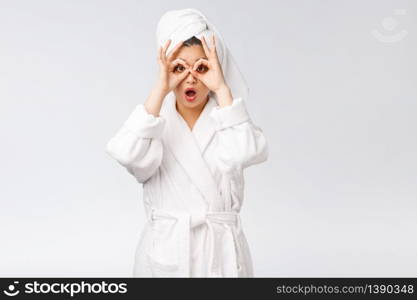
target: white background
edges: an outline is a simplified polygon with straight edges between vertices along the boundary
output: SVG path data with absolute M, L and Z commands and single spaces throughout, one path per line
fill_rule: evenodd
M 252 89 L 247 105 L 254 122 L 264 130 L 270 149 L 269 161 L 246 170 L 246 195 L 241 213 L 243 225 L 252 252 L 256 277 L 357 276 L 417 276 L 417 94 L 416 25 L 417 1 L 258 1 L 146 1 L 52 0 L 24 1 L 0 0 L 0 244 L 0 276 L 131 276 L 135 249 L 145 220 L 142 199 L 142 188 L 131 175 L 104 152 L 106 144 L 137 104 L 145 101 L 157 74 L 155 31 L 160 16 L 167 10 L 193 7 L 202 11 L 220 30 Z M 374 29 L 386 38 L 395 37 L 396 42 L 386 43 L 373 34 Z

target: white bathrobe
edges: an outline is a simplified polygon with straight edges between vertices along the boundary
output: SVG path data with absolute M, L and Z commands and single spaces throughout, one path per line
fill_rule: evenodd
M 253 277 L 253 267 L 249 246 L 243 231 L 239 214 L 243 201 L 244 181 L 243 170 L 249 166 L 266 161 L 268 154 L 267 143 L 262 130 L 254 125 L 248 114 L 243 98 L 235 98 L 232 105 L 220 108 L 211 95 L 192 131 L 175 108 L 175 100 L 172 96 L 165 99 L 159 117 L 149 114 L 142 104 L 137 105 L 123 125 L 109 141 L 106 148 L 107 153 L 127 169 L 139 183 L 143 183 L 143 196 L 147 219 L 136 249 L 133 277 Z

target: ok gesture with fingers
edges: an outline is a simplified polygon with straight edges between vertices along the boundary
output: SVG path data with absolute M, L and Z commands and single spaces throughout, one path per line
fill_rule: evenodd
M 171 54 L 167 58 L 166 53 L 168 48 L 171 43 L 171 40 L 168 40 L 163 47 L 159 47 L 158 56 L 158 62 L 160 66 L 160 72 L 159 76 L 158 87 L 166 94 L 172 90 L 186 77 L 189 72 L 190 66 L 183 60 L 179 58 L 175 59 L 175 55 L 182 46 L 182 42 L 179 42 L 174 48 Z
M 233 100 L 230 88 L 228 86 L 225 81 L 223 72 L 217 55 L 215 37 L 213 33 L 212 37 L 213 45 L 210 50 L 203 35 L 201 39 L 204 51 L 207 57 L 207 59 L 202 58 L 196 61 L 193 67 L 190 71 L 192 74 L 194 76 L 201 81 L 212 91 L 217 95 L 218 101 L 219 106 L 223 107 L 232 104 Z
M 201 39 L 204 51 L 208 59 L 202 58 L 196 61 L 191 71 L 194 76 L 200 80 L 211 90 L 215 92 L 226 85 L 220 63 L 217 54 L 214 33 L 212 36 L 213 45 L 210 50 L 208 46 L 203 35 Z
M 175 46 L 171 54 L 167 58 L 167 50 L 172 40 L 168 40 L 163 47 L 159 47 L 158 51 L 157 60 L 160 67 L 158 79 L 156 83 L 144 105 L 147 111 L 155 116 L 159 116 L 160 110 L 163 102 L 167 94 L 175 88 L 189 73 L 190 66 L 182 59 L 175 59 L 175 57 L 182 45 L 181 41 Z

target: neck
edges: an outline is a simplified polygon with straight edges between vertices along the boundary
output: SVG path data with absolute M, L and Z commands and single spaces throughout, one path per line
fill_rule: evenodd
M 204 108 L 204 107 L 208 100 L 207 96 L 207 100 L 200 105 L 192 108 L 187 108 L 189 107 L 184 106 L 178 101 L 176 101 L 176 109 L 185 121 L 190 129 L 192 129 L 195 123 L 199 117 Z

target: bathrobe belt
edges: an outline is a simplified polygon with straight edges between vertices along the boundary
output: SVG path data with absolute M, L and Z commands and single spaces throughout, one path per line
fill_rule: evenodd
M 239 213 L 231 211 L 223 211 L 200 213 L 189 213 L 178 211 L 169 211 L 162 209 L 152 208 L 148 217 L 152 225 L 156 224 L 155 220 L 162 219 L 175 219 L 175 233 L 178 239 L 175 244 L 176 249 L 169 249 L 175 251 L 179 254 L 178 264 L 170 266 L 175 274 L 185 277 L 190 277 L 190 264 L 192 259 L 190 235 L 192 228 L 206 224 L 208 228 L 209 258 L 209 277 L 221 277 L 225 276 L 238 277 L 238 273 L 242 266 L 241 259 L 241 246 L 239 240 L 239 234 L 241 230 L 241 222 Z M 221 258 L 225 255 L 225 251 L 228 256 L 228 260 L 227 264 L 222 264 Z M 224 267 L 229 270 L 223 270 Z

